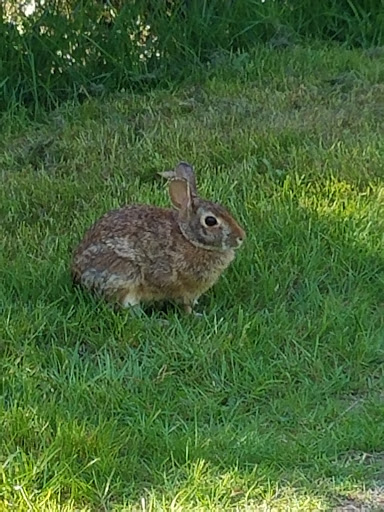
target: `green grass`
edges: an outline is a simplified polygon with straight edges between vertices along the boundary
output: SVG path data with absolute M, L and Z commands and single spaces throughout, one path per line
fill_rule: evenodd
M 324 510 L 351 505 L 379 508 L 383 501 L 384 405 L 383 399 L 384 371 L 384 189 L 383 60 L 357 50 L 296 48 L 281 52 L 263 49 L 234 57 L 220 56 L 221 62 L 201 83 L 190 83 L 176 91 L 158 91 L 144 96 L 122 93 L 78 104 L 66 104 L 39 123 L 30 122 L 22 110 L 6 113 L 1 142 L 0 251 L 0 510 L 72 511 L 121 510 Z M 117 313 L 71 287 L 68 270 L 71 251 L 91 222 L 108 209 L 131 201 L 169 205 L 165 184 L 155 176 L 156 171 L 168 169 L 182 158 L 195 164 L 202 195 L 227 203 L 247 229 L 248 239 L 230 269 L 201 301 L 202 320 L 185 316 L 176 308 L 150 310 L 144 318 L 131 317 L 127 312 Z M 166 315 L 168 324 L 158 322 Z

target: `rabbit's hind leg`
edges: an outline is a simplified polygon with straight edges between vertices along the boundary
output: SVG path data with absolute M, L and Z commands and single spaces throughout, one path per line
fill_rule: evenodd
M 141 302 L 136 293 L 134 289 L 128 289 L 118 295 L 120 295 L 119 300 L 120 307 L 126 310 L 135 317 L 139 317 L 145 316 L 144 310 L 141 307 Z
M 127 291 L 123 294 L 121 296 L 120 302 L 123 308 L 128 308 L 140 305 L 140 301 L 136 294 L 135 294 L 133 290 L 128 290 L 130 291 Z

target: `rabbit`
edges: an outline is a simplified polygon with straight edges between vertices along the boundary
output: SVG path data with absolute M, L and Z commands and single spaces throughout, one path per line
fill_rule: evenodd
M 169 193 L 174 209 L 140 204 L 129 205 L 108 212 L 89 229 L 74 252 L 71 269 L 73 282 L 125 308 L 151 301 L 171 300 L 181 303 L 186 313 L 192 313 L 198 298 L 212 286 L 234 258 L 236 249 L 244 242 L 245 231 L 222 205 L 198 197 L 193 166 L 181 161 L 174 170 L 158 173 L 168 179 Z

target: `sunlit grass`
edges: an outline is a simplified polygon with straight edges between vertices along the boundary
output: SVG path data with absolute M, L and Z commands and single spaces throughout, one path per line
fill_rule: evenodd
M 382 78 L 380 64 L 357 52 L 295 49 L 282 54 L 264 52 L 264 65 L 251 54 L 234 68 L 218 69 L 202 83 L 186 86 L 173 94 L 164 91 L 145 96 L 122 94 L 77 105 L 66 105 L 39 124 L 29 122 L 21 113 L 9 113 L 1 145 L 0 234 L 3 246 L 0 255 L 0 455 L 1 459 L 0 508 L 37 511 L 150 510 L 326 510 L 331 506 L 380 504 L 384 445 L 383 366 L 384 355 L 383 170 Z M 149 310 L 145 318 L 114 312 L 71 286 L 68 271 L 71 251 L 89 225 L 109 208 L 131 202 L 169 205 L 165 184 L 155 174 L 172 166 L 182 158 L 195 164 L 201 194 L 227 204 L 245 226 L 249 238 L 230 269 L 200 303 L 203 319 L 187 318 L 176 308 Z

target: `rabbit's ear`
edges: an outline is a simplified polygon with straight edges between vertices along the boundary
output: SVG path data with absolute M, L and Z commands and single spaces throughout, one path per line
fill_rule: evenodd
M 196 181 L 195 175 L 193 167 L 189 164 L 185 162 L 180 162 L 174 170 L 159 172 L 158 174 L 163 177 L 169 180 L 176 179 L 184 180 L 188 182 L 192 196 L 197 196 L 197 192 Z
M 192 202 L 191 191 L 189 183 L 185 180 L 176 178 L 170 181 L 169 188 L 169 192 L 171 200 L 174 206 L 178 209 L 182 209 L 186 210 L 190 209 Z
M 191 191 L 192 195 L 197 195 L 197 193 L 196 180 L 194 171 L 193 166 L 185 162 L 180 162 L 176 168 L 175 171 L 176 176 L 179 178 L 185 179 L 189 184 Z
M 162 176 L 164 178 L 168 179 L 172 179 L 176 178 L 176 176 L 175 171 L 172 170 L 168 171 L 158 172 L 158 175 Z

